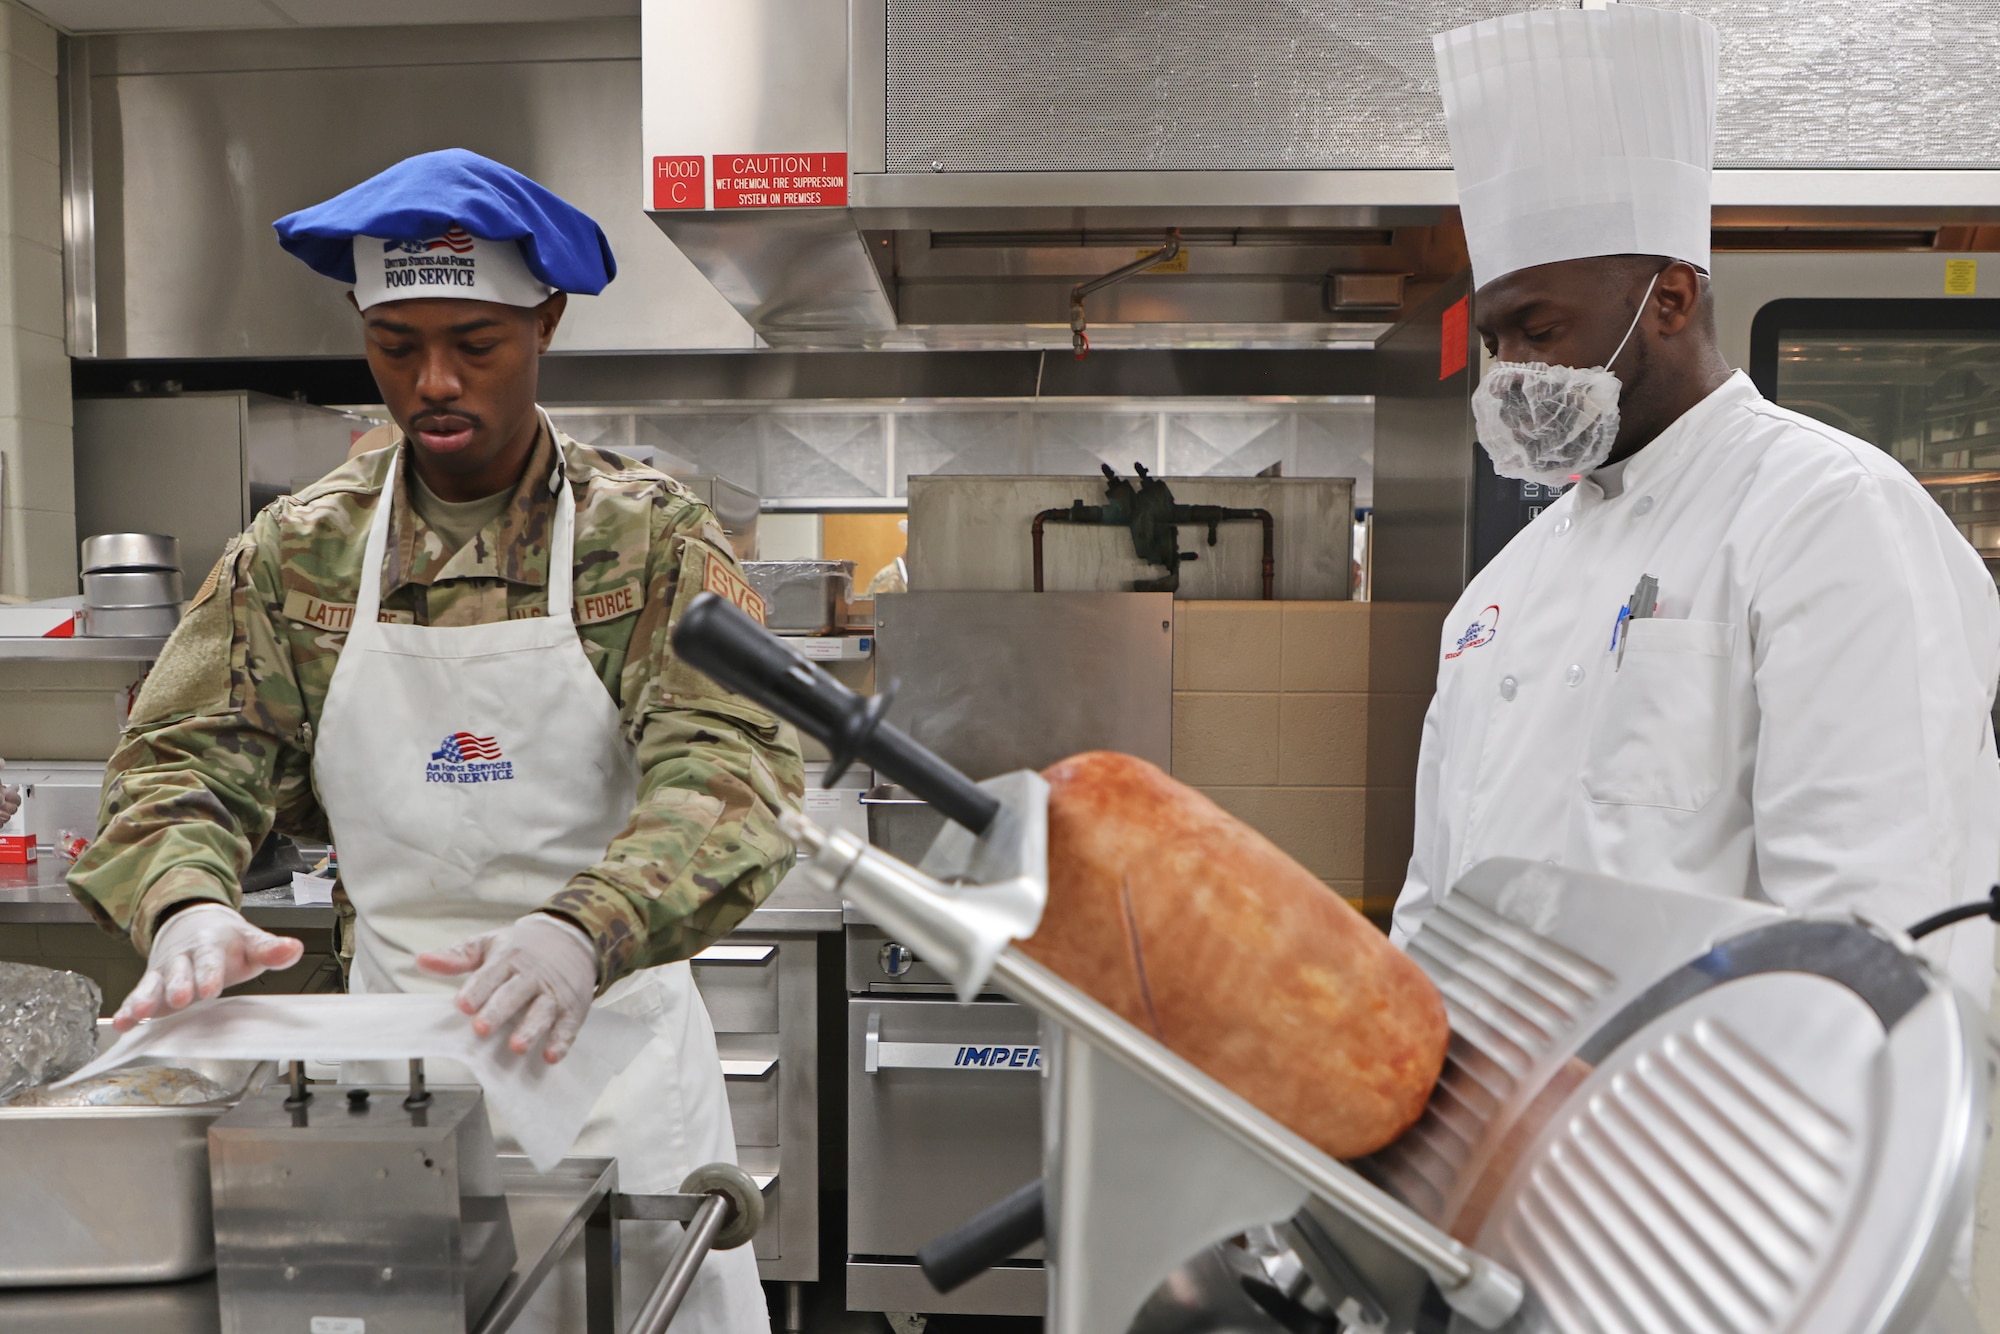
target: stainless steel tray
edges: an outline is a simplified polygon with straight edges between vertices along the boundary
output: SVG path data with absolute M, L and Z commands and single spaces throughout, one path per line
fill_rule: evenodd
M 228 1106 L 227 1102 L 181 1107 L 0 1108 L 0 1288 L 170 1282 L 206 1273 L 215 1267 L 206 1131 Z M 178 1061 L 240 1091 L 263 1084 L 269 1078 L 269 1064 Z
M 843 625 L 855 569 L 853 561 L 778 561 L 743 563 L 742 568 L 749 583 L 766 601 L 766 628 L 783 632 L 833 633 Z

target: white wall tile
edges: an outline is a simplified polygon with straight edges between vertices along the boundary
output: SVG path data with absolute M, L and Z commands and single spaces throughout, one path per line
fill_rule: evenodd
M 54 75 L 59 69 L 58 30 L 18 4 L 6 3 L 0 5 L 0 39 L 8 51 L 23 58 L 36 67 Z
M 5 478 L 0 484 L 0 501 L 9 507 L 73 513 L 76 506 L 71 430 L 63 426 L 19 417 L 0 417 L 0 454 L 5 456 Z
M 7 64 L 10 149 L 23 151 L 52 164 L 60 161 L 60 137 L 56 74 L 41 68 L 17 54 L 9 56 Z
M 60 173 L 56 163 L 25 152 L 10 152 L 7 175 L 9 185 L 6 215 L 10 223 L 9 230 L 56 249 L 62 246 L 61 221 Z
M 16 406 L 10 414 L 67 427 L 72 424 L 71 366 L 63 338 L 14 327 L 5 331 L 6 339 L 11 342 L 15 368 Z
M 0 260 L 4 265 L 0 291 L 4 291 L 12 312 L 10 323 L 27 330 L 59 338 L 67 336 L 64 297 L 62 256 L 59 250 L 19 236 L 10 237 Z
M 75 517 L 70 513 L 9 507 L 0 512 L 0 591 L 35 598 L 67 596 L 77 593 L 78 552 Z

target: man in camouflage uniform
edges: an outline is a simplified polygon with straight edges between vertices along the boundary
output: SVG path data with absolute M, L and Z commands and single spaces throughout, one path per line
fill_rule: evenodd
M 596 1003 L 640 1021 L 652 1037 L 600 1095 L 573 1152 L 616 1156 L 623 1190 L 672 1191 L 695 1166 L 735 1156 L 715 1039 L 685 959 L 745 919 L 792 863 L 776 820 L 803 792 L 802 764 L 790 729 L 675 659 L 670 642 L 675 621 L 703 590 L 757 607 L 713 515 L 668 477 L 561 436 L 535 404 L 536 369 L 572 292 L 595 293 L 614 269 L 596 224 L 524 176 L 459 149 L 412 158 L 341 196 L 277 223 L 281 243 L 320 272 L 352 285 L 372 371 L 398 428 L 390 441 L 263 511 L 203 584 L 146 683 L 107 774 L 100 834 L 71 871 L 72 892 L 148 954 L 148 972 L 114 1019 L 120 1028 L 298 959 L 300 945 L 254 928 L 238 913 L 238 876 L 271 828 L 334 839 L 356 916 L 352 989 L 374 993 L 450 990 L 480 1037 L 506 1030 L 513 1051 L 561 1061 Z M 768 1323 L 749 1248 L 710 1254 L 675 1318 L 680 1334 L 758 1334 Z M 665 1234 L 623 1237 L 628 1305 L 640 1301 L 674 1244 Z M 551 1282 L 519 1328 L 569 1328 L 580 1294 Z
M 542 615 L 551 501 L 545 484 L 560 438 L 577 498 L 576 586 L 578 637 L 630 733 L 648 779 L 627 831 L 547 905 L 587 929 L 597 947 L 602 987 L 638 967 L 688 957 L 732 929 L 767 896 L 790 863 L 791 846 L 777 830 L 776 812 L 796 806 L 804 782 L 796 745 L 771 716 L 673 658 L 668 637 L 681 610 L 704 588 L 742 583 L 715 517 L 680 485 L 650 469 L 543 429 L 507 509 L 461 550 L 450 552 L 406 501 L 393 510 L 383 616 L 404 622 L 444 627 Z M 362 547 L 390 456 L 386 449 L 365 453 L 299 494 L 277 499 L 226 552 L 146 681 L 107 773 L 99 834 L 70 873 L 71 888 L 105 926 L 127 934 L 143 954 L 163 908 L 193 900 L 238 904 L 237 878 L 268 831 L 330 839 L 309 780 L 313 729 L 353 613 Z

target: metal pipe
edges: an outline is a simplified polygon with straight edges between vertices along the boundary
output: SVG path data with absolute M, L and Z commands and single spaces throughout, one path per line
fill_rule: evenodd
M 1275 552 L 1274 531 L 1275 527 L 1274 518 L 1268 509 L 1256 508 L 1251 511 L 1262 524 L 1262 600 L 1274 600 L 1274 570 Z
M 309 1089 L 303 1061 L 292 1061 L 289 1065 L 290 1092 L 283 1105 L 291 1109 L 302 1108 L 311 1101 L 313 1095 Z
M 725 1196 L 715 1194 L 705 1199 L 686 1228 L 684 1240 L 671 1259 L 660 1281 L 641 1309 L 631 1328 L 630 1334 L 663 1334 L 677 1311 L 733 1206 Z
M 1083 303 L 1084 299 L 1091 294 L 1176 258 L 1181 253 L 1180 229 L 1169 229 L 1163 248 L 1115 270 L 1077 285 L 1072 290 L 1070 304 L 1074 356 L 1080 360 L 1089 352 L 1089 341 L 1085 332 L 1087 323 Z
M 1423 1268 L 1436 1281 L 1448 1304 L 1484 1328 L 1498 1328 L 1518 1310 L 1526 1289 L 1514 1273 L 1468 1248 L 1218 1084 L 1194 1071 L 1188 1063 L 1011 946 L 997 958 L 989 982 L 1015 999 L 1087 1037 L 1091 1045 L 1180 1100 L 1209 1123 L 1367 1228 L 1371 1233 Z
M 427 1088 L 425 1069 L 423 1059 L 412 1059 L 408 1062 L 409 1072 L 409 1091 L 403 1104 L 406 1109 L 413 1110 L 427 1106 L 431 1101 L 431 1096 Z
M 1033 591 L 1039 593 L 1044 591 L 1044 524 L 1050 518 L 1055 516 L 1059 519 L 1067 513 L 1066 508 L 1044 510 L 1035 515 L 1032 525 Z
M 1256 508 L 1232 513 L 1215 521 L 1220 522 L 1256 519 L 1262 524 L 1262 600 L 1275 600 L 1275 520 L 1269 509 Z M 1044 592 L 1044 534 L 1046 521 L 1074 522 L 1071 506 L 1042 510 L 1036 514 L 1031 525 L 1031 543 L 1033 562 L 1033 592 Z

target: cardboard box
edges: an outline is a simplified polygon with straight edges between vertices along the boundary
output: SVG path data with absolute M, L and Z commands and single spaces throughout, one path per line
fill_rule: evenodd
M 0 637 L 11 638 L 33 637 L 70 638 L 75 636 L 76 608 L 23 605 L 0 605 Z
M 0 864 L 22 864 L 33 863 L 38 860 L 36 839 L 30 835 L 0 836 Z

